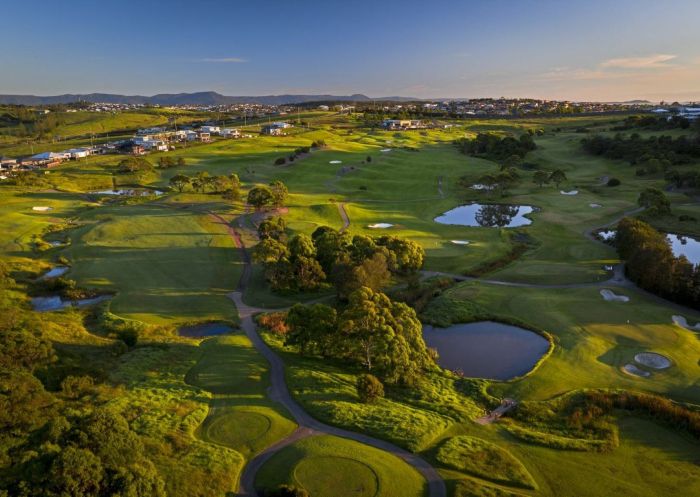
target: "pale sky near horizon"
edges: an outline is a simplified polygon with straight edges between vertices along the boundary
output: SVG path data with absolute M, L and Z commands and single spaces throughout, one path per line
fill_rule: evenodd
M 529 97 L 559 99 L 613 101 L 634 99 L 665 100 L 700 100 L 700 0 L 575 0 L 367 1 L 270 0 L 264 3 L 232 1 L 78 0 L 21 2 L 2 0 L 3 48 L 0 52 L 0 93 L 46 95 L 99 92 L 142 95 L 212 90 L 228 95 L 256 95 L 294 93 L 366 94 L 370 96 L 457 97 Z

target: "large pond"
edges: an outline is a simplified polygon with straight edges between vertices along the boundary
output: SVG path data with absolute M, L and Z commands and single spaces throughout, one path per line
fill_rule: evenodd
M 533 207 L 525 205 L 493 204 L 481 204 L 475 203 L 457 207 L 435 218 L 435 221 L 442 224 L 459 225 L 474 227 L 506 227 L 506 228 L 530 225 L 533 221 L 525 216 L 535 211 Z
M 438 364 L 445 369 L 463 372 L 466 377 L 506 380 L 523 375 L 532 369 L 537 362 L 548 350 L 549 342 L 543 337 L 533 332 L 518 327 L 490 321 L 454 325 L 447 328 L 435 328 L 426 324 L 423 329 L 423 337 L 428 346 L 437 349 L 439 355 Z
M 178 331 L 179 335 L 192 338 L 200 338 L 208 336 L 212 336 L 230 333 L 234 330 L 232 327 L 224 323 L 216 322 L 205 323 L 180 327 Z
M 671 247 L 674 256 L 679 257 L 683 255 L 694 265 L 700 264 L 700 240 L 684 235 L 669 233 L 666 237 Z M 606 230 L 598 233 L 598 236 L 605 241 L 613 241 L 616 235 L 616 230 Z

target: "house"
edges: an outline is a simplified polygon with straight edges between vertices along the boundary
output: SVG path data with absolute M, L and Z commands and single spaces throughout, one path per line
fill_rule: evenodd
M 261 129 L 261 133 L 266 135 L 275 136 L 279 136 L 283 135 L 282 129 L 277 127 L 273 125 L 264 125 Z
M 63 152 L 69 154 L 71 159 L 75 159 L 84 158 L 91 154 L 91 150 L 90 149 L 82 148 L 74 148 Z
M 192 130 L 186 130 L 185 133 L 185 139 L 188 141 L 194 141 L 198 139 L 198 133 Z
M 293 127 L 293 125 L 289 123 L 280 121 L 276 121 L 278 122 L 273 122 L 272 125 L 278 127 L 276 128 L 284 129 Z
M 217 135 L 221 134 L 221 128 L 217 126 L 203 126 L 200 128 L 200 132 L 207 133 L 211 136 L 212 135 Z
M 211 137 L 210 133 L 201 131 L 198 134 L 198 140 L 202 142 L 207 142 L 211 141 Z
M 683 107 L 678 114 L 678 116 L 690 120 L 695 120 L 700 118 L 700 108 L 696 107 Z
M 238 129 L 232 128 L 222 128 L 220 133 L 223 137 L 230 138 L 240 138 L 241 136 L 240 132 Z
M 318 108 L 319 110 L 324 111 L 329 111 L 329 106 L 327 105 L 319 105 Z
M 70 154 L 66 152 L 61 152 L 57 153 L 53 152 L 41 152 L 43 153 L 36 154 L 30 157 L 30 160 L 39 163 L 47 163 L 57 161 L 59 162 L 63 160 L 70 159 Z
M 0 158 L 0 170 L 7 171 L 16 170 L 19 166 L 17 161 L 18 160 L 5 157 L 1 157 L 3 158 Z

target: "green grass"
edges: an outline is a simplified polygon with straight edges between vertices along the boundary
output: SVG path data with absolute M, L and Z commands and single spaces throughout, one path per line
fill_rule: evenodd
M 283 449 L 272 457 L 259 472 L 256 478 L 256 487 L 260 489 L 272 489 L 283 484 L 289 484 L 304 488 L 314 497 L 354 496 L 369 497 L 414 497 L 426 495 L 426 485 L 419 473 L 395 456 L 360 443 L 332 436 L 314 436 L 295 443 Z
M 537 489 L 536 484 L 523 464 L 514 457 L 506 450 L 482 439 L 466 436 L 452 437 L 440 446 L 436 457 L 439 462 L 447 466 L 465 473 L 498 483 L 531 489 Z

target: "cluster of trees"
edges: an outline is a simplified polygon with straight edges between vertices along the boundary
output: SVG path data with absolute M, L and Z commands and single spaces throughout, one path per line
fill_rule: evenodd
M 121 415 L 104 407 L 96 406 L 96 386 L 92 376 L 65 376 L 55 385 L 55 366 L 59 356 L 52 343 L 42 332 L 45 326 L 40 315 L 27 312 L 12 299 L 15 284 L 6 266 L 0 262 L 0 469 L 0 495 L 63 497 L 87 497 L 128 496 L 132 497 L 165 496 L 165 484 L 146 454 L 144 444 Z
M 371 237 L 360 235 L 351 236 L 329 227 L 319 227 L 310 235 L 298 234 L 288 240 L 285 231 L 286 227 L 283 218 L 272 217 L 259 224 L 258 233 L 261 241 L 254 250 L 254 259 L 264 266 L 267 280 L 274 290 L 313 290 L 329 283 L 334 284 L 340 298 L 345 299 L 354 291 L 363 286 L 378 290 L 388 284 L 392 274 L 407 275 L 415 273 L 423 266 L 425 255 L 423 248 L 414 242 L 392 236 Z
M 611 159 L 626 160 L 632 165 L 641 166 L 650 172 L 655 170 L 660 171 L 665 171 L 672 165 L 686 164 L 700 157 L 700 136 L 696 137 L 680 136 L 676 138 L 668 136 L 650 137 L 645 139 L 636 133 L 627 138 L 620 134 L 610 137 L 597 135 L 589 138 L 584 138 L 581 142 L 584 149 L 591 154 L 603 156 Z
M 631 218 L 625 218 L 618 225 L 615 241 L 618 252 L 621 258 L 627 262 L 626 271 L 629 278 L 642 288 L 673 301 L 696 308 L 700 305 L 700 266 L 694 266 L 684 256 L 675 257 L 665 235 L 643 221 Z
M 629 116 L 618 125 L 612 128 L 615 131 L 623 131 L 633 129 L 657 130 L 676 129 L 689 129 L 692 123 L 686 118 L 679 116 L 673 116 L 669 119 L 666 117 L 661 117 L 650 115 L 642 116 Z
M 455 144 L 462 153 L 469 155 L 481 157 L 497 161 L 502 161 L 512 156 L 523 158 L 528 152 L 536 149 L 536 145 L 531 133 L 526 133 L 522 135 L 517 139 L 513 137 L 509 136 L 502 137 L 498 135 L 490 133 L 479 133 L 474 139 L 462 138 L 456 141 Z
M 269 207 L 276 208 L 283 207 L 288 197 L 288 189 L 282 181 L 274 180 L 268 186 L 260 185 L 253 187 L 249 192 L 247 198 L 247 203 L 258 210 Z
M 532 181 L 540 187 L 546 184 L 554 183 L 558 189 L 561 184 L 567 181 L 567 177 L 564 171 L 557 169 L 551 172 L 543 170 L 538 170 L 533 173 Z
M 154 167 L 147 159 L 140 157 L 129 157 L 120 161 L 117 167 L 117 172 L 121 174 L 135 174 L 152 172 L 156 171 Z
M 182 157 L 178 157 L 176 160 L 174 157 L 166 156 L 161 156 L 158 161 L 158 166 L 161 168 L 166 169 L 178 166 L 178 167 L 182 167 L 186 166 L 186 160 Z
M 700 187 L 700 171 L 695 170 L 681 171 L 674 169 L 668 169 L 663 177 L 668 181 L 672 182 L 676 187 L 681 188 L 685 187 L 694 188 Z
M 182 193 L 184 191 L 188 189 L 201 193 L 208 193 L 223 194 L 228 198 L 235 200 L 241 199 L 241 183 L 237 174 L 233 173 L 228 176 L 220 175 L 210 175 L 205 171 L 201 171 L 194 176 L 190 176 L 182 174 L 177 174 L 170 178 L 169 183 L 170 187 Z
M 671 205 L 669 200 L 664 193 L 664 192 L 656 188 L 649 187 L 641 192 L 638 198 L 638 205 L 645 208 L 646 214 L 650 216 L 656 216 L 670 214 L 671 212 Z
M 350 294 L 348 303 L 341 312 L 325 304 L 304 305 L 296 304 L 288 312 L 286 319 L 287 331 L 284 343 L 298 347 L 301 354 L 340 359 L 350 362 L 389 383 L 411 383 L 425 371 L 434 365 L 435 353 L 427 348 L 422 337 L 422 326 L 413 309 L 402 303 L 392 301 L 384 294 L 367 287 L 361 287 Z M 372 378 L 364 377 L 357 386 L 365 401 L 372 401 L 384 394 L 382 389 Z

